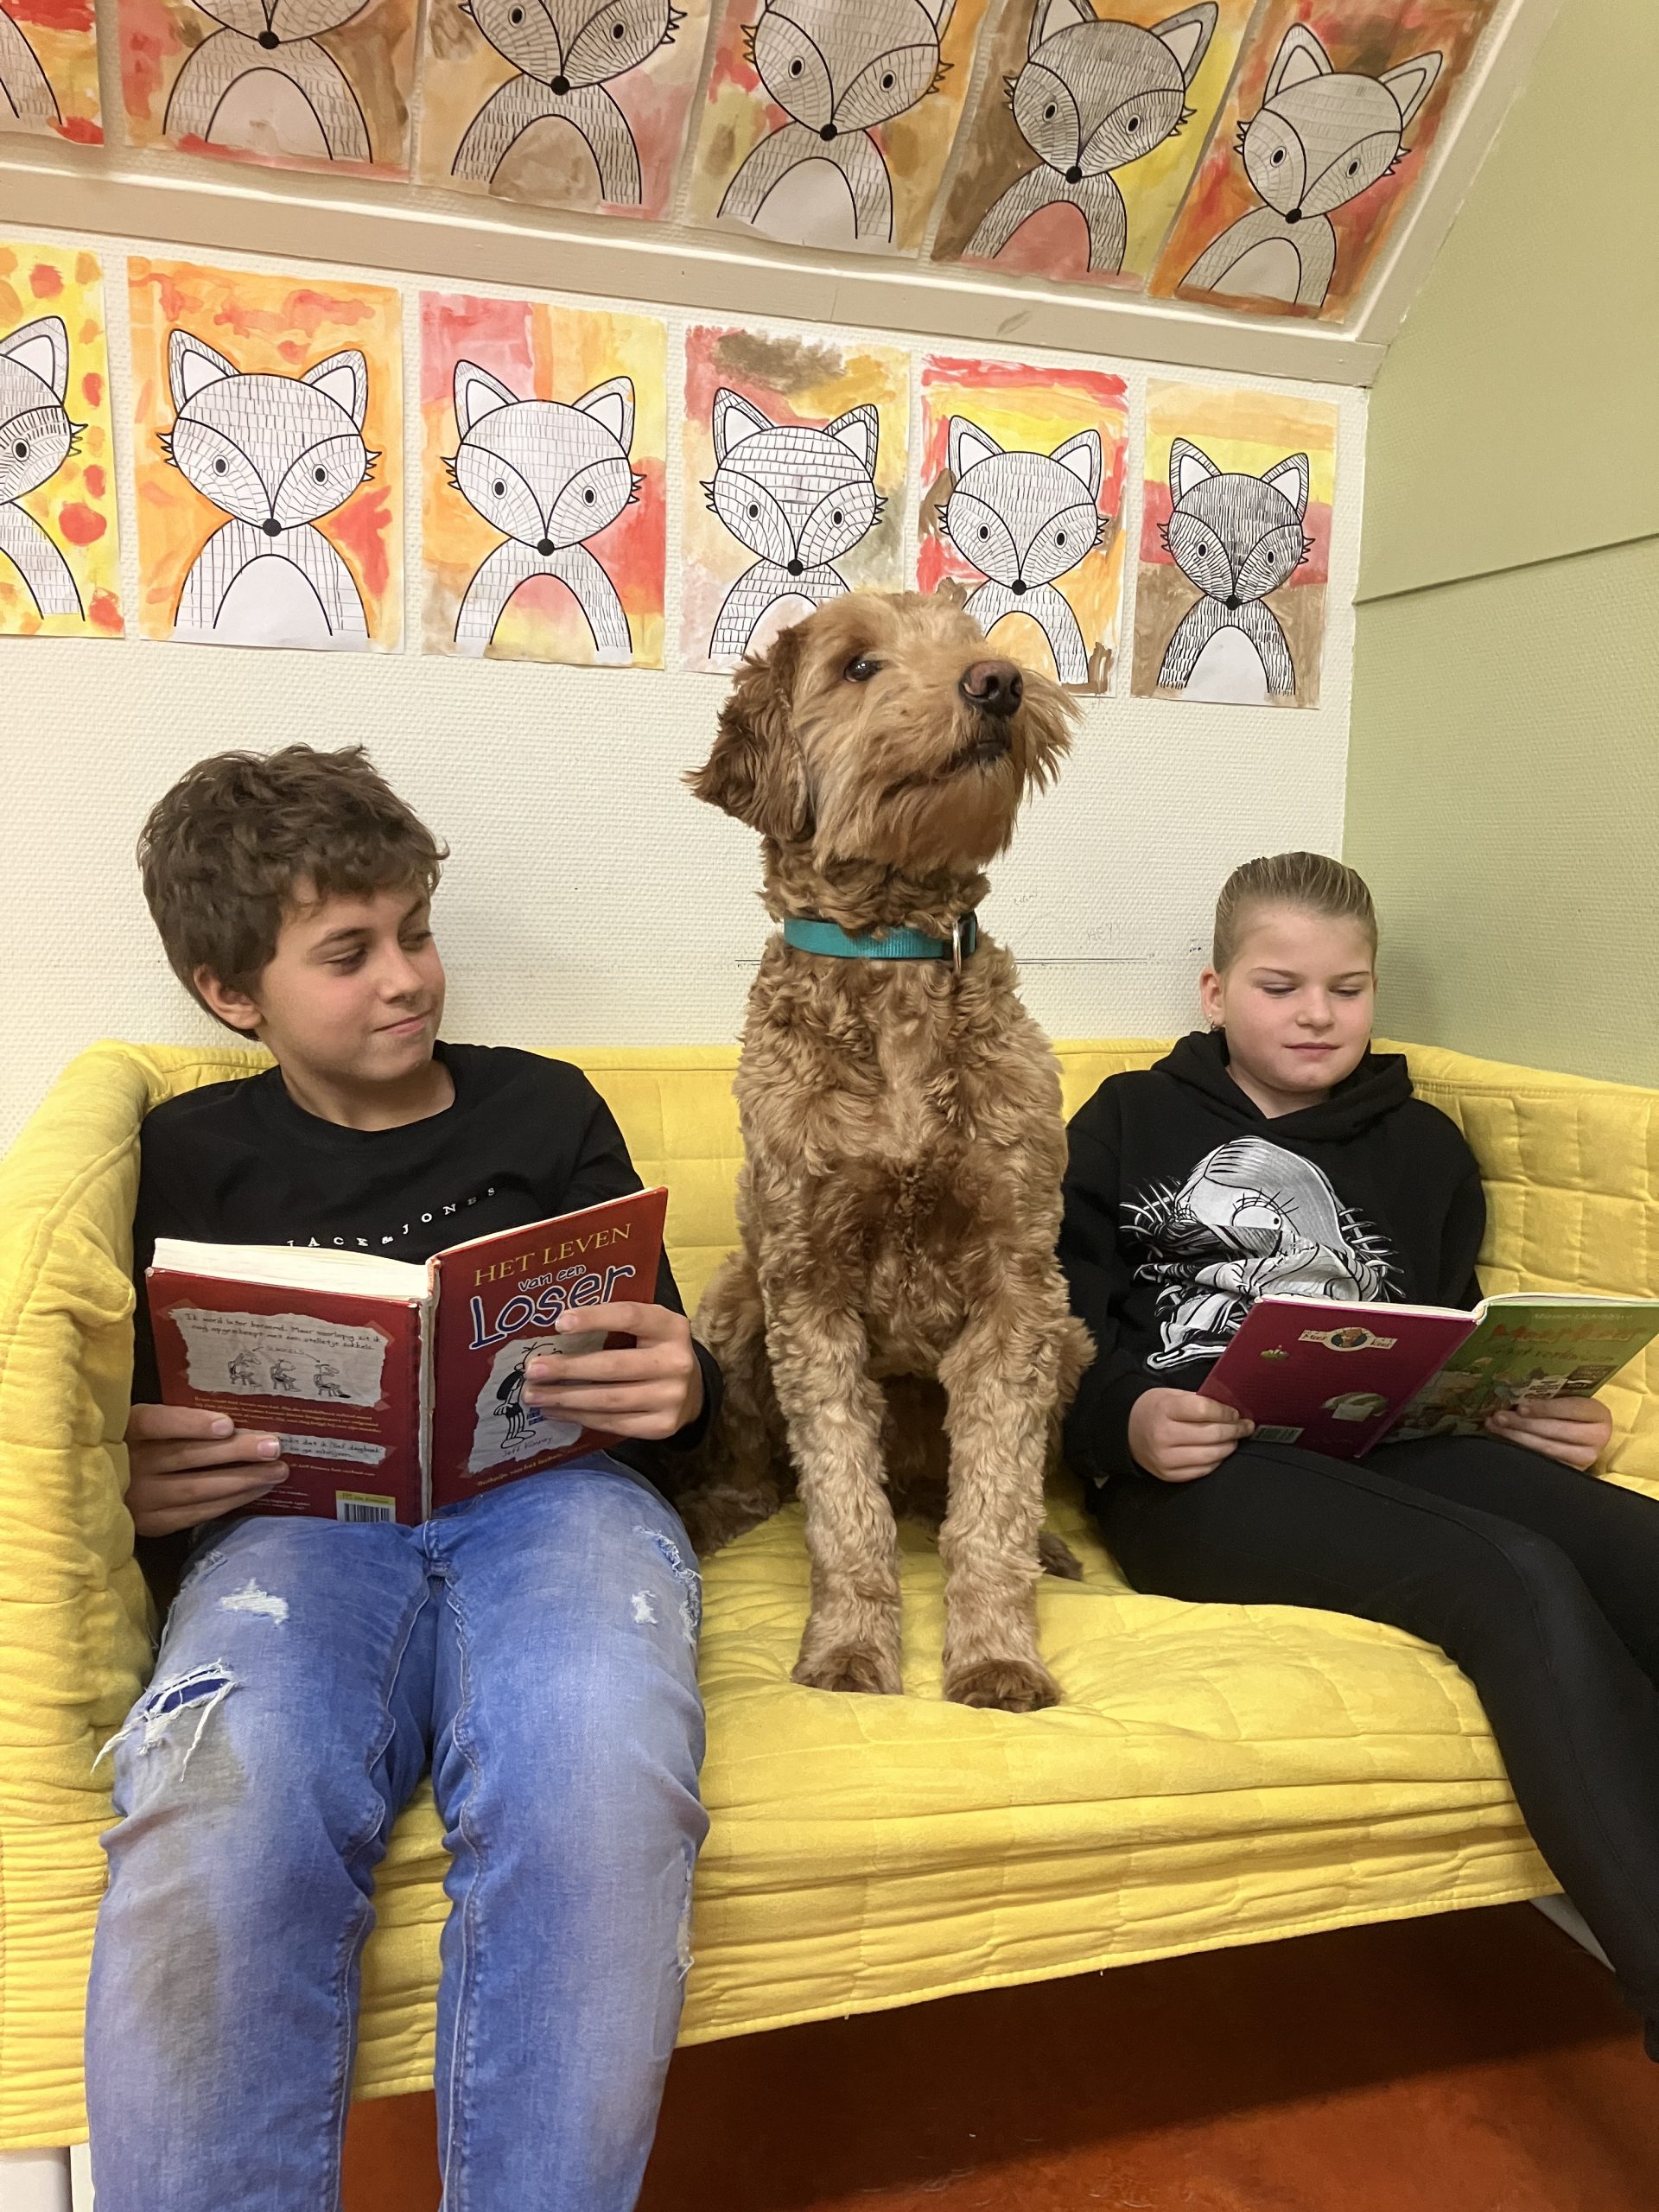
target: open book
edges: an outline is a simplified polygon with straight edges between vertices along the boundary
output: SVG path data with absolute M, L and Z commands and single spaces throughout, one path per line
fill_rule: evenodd
M 1200 1388 L 1200 1394 L 1232 1406 L 1253 1421 L 1259 1440 L 1289 1443 L 1338 1458 L 1357 1458 L 1382 1439 L 1478 1433 L 1491 1414 L 1532 1398 L 1590 1395 L 1659 1336 L 1659 1300 L 1517 1293 L 1485 1300 L 1474 1310 L 1269 1296 L 1258 1300 Z
M 448 1248 L 422 1265 L 340 1249 L 158 1240 L 146 1280 L 164 1402 L 200 1407 L 281 1436 L 287 1478 L 250 1510 L 353 1521 L 419 1522 L 441 1507 L 601 1446 L 608 1434 L 524 1403 L 526 1363 L 537 1355 L 593 1351 L 606 1340 L 599 1332 L 553 1332 L 561 1313 L 613 1300 L 654 1300 L 668 1193 L 658 1188 Z

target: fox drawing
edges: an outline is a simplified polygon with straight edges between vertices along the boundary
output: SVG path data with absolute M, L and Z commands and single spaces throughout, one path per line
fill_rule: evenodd
M 849 589 L 833 563 L 853 549 L 874 524 L 885 504 L 874 484 L 880 426 L 877 409 L 868 404 L 855 407 L 823 426 L 774 423 L 754 404 L 732 390 L 723 388 L 715 393 L 711 416 L 715 474 L 704 486 L 710 507 L 738 542 L 759 556 L 732 585 L 716 621 L 709 651 L 711 660 L 735 662 L 748 649 L 757 626 L 778 603 L 795 597 L 817 607 Z
M 334 161 L 368 162 L 372 158 L 368 128 L 354 90 L 339 64 L 317 40 L 360 14 L 368 0 L 196 0 L 201 12 L 220 26 L 190 53 L 171 89 L 162 125 L 168 137 L 194 138 L 218 146 Z
M 615 521 L 635 499 L 639 482 L 628 457 L 634 424 L 634 387 L 626 376 L 614 378 L 569 404 L 521 397 L 475 364 L 462 359 L 454 368 L 453 400 L 461 442 L 449 467 L 451 480 L 467 502 L 505 539 L 481 563 L 467 589 L 458 616 L 454 638 L 461 651 L 479 655 L 489 646 L 507 603 L 527 580 L 538 575 L 555 577 L 569 589 L 587 623 L 599 662 L 617 664 L 631 661 L 633 644 L 626 613 L 609 575 L 584 543 Z
M 1269 71 L 1259 112 L 1240 129 L 1238 146 L 1249 181 L 1265 204 L 1245 213 L 1210 243 L 1182 280 L 1185 288 L 1319 307 L 1325 302 L 1335 264 L 1338 239 L 1328 216 L 1389 173 L 1400 158 L 1402 136 L 1417 117 L 1440 73 L 1444 56 L 1433 50 L 1375 76 L 1336 71 L 1322 44 L 1305 24 L 1287 30 Z
M 1157 684 L 1196 697 L 1249 704 L 1263 702 L 1267 696 L 1294 696 L 1298 679 L 1284 632 L 1264 597 L 1288 580 L 1313 549 L 1302 529 L 1310 487 L 1309 459 L 1299 452 L 1261 475 L 1223 472 L 1195 444 L 1179 436 L 1172 443 L 1170 465 L 1171 517 L 1162 533 L 1166 547 L 1183 575 L 1203 594 L 1177 625 L 1164 654 Z
M 558 122 L 569 125 L 585 143 L 593 162 L 598 199 L 615 206 L 639 206 L 643 197 L 638 147 L 626 116 L 606 86 L 671 42 L 684 16 L 664 0 L 461 0 L 461 12 L 470 16 L 485 39 L 512 65 L 516 73 L 488 97 L 464 134 L 452 165 L 452 175 L 481 183 L 492 183 L 507 155 L 526 131 L 540 123 Z
M 1217 0 L 1205 0 L 1149 28 L 1096 17 L 1088 0 L 1037 0 L 1032 17 L 1027 63 L 1007 84 L 1013 115 L 1036 161 L 1007 187 L 982 219 L 964 251 L 970 258 L 993 259 L 1029 218 L 1057 202 L 1076 207 L 1088 228 L 1090 272 L 1115 273 L 1122 268 L 1127 241 L 1127 211 L 1112 172 L 1147 155 L 1177 131 L 1191 114 L 1184 99 L 1209 48 L 1217 22 Z
M 747 30 L 751 60 L 769 97 L 789 119 L 754 146 L 728 186 L 718 213 L 788 242 L 821 245 L 893 244 L 893 204 L 891 176 L 872 130 L 900 116 L 939 86 L 945 71 L 940 51 L 955 0 L 766 0 L 758 18 Z
M 359 646 L 367 644 L 367 620 L 355 580 L 338 550 L 315 524 L 345 503 L 367 478 L 375 459 L 361 435 L 368 397 L 368 367 L 361 351 L 336 352 L 299 376 L 245 372 L 188 330 L 175 327 L 168 334 L 168 374 L 176 420 L 160 442 L 188 483 L 230 518 L 200 548 L 185 579 L 175 618 L 175 633 L 231 643 Z
M 1103 454 L 1100 433 L 1090 428 L 1066 439 L 1049 454 L 1004 450 L 983 428 L 956 416 L 948 428 L 948 462 L 955 486 L 942 515 L 942 535 L 986 580 L 969 596 L 965 609 L 988 634 L 1007 615 L 1021 612 L 1037 621 L 1048 642 L 1060 682 L 1076 686 L 1088 680 L 1088 656 L 1076 615 L 1055 581 L 1077 566 L 1099 542 L 1107 524 L 1096 505 L 1103 476 Z
M 83 613 L 79 591 L 60 550 L 45 528 L 20 503 L 23 496 L 46 485 L 73 451 L 80 426 L 71 422 L 64 405 L 68 386 L 70 359 L 67 327 L 60 317 L 54 315 L 34 320 L 0 339 L 0 552 L 15 569 L 41 617 Z
M 48 129 L 60 122 L 60 111 L 48 78 L 22 29 L 0 8 L 0 129 L 16 124 L 33 129 Z

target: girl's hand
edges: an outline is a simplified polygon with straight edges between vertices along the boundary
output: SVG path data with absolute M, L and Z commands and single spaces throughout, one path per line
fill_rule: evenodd
M 686 1317 L 656 1304 L 616 1303 L 588 1306 L 560 1315 L 555 1333 L 601 1332 L 635 1338 L 632 1348 L 535 1357 L 526 1369 L 524 1402 L 622 1437 L 662 1440 L 673 1436 L 700 1413 L 704 1401 L 702 1374 Z
M 1128 1421 L 1128 1440 L 1135 1460 L 1146 1471 L 1166 1482 L 1190 1482 L 1212 1472 L 1254 1429 L 1254 1424 L 1230 1407 L 1186 1390 L 1157 1387 L 1136 1399 Z
M 1560 1397 L 1523 1400 L 1515 1408 L 1490 1414 L 1484 1425 L 1490 1433 L 1549 1457 L 1580 1472 L 1592 1469 L 1611 1437 L 1611 1413 L 1599 1399 Z
M 239 1429 L 231 1420 L 200 1408 L 138 1404 L 132 1406 L 125 1434 L 130 1471 L 125 1502 L 139 1536 L 165 1535 L 245 1508 L 272 1488 L 286 1473 L 277 1435 Z

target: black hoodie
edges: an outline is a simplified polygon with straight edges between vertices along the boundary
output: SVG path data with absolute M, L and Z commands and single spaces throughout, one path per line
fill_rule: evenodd
M 1230 1077 L 1224 1033 L 1188 1034 L 1153 1069 L 1109 1077 L 1071 1121 L 1060 1251 L 1074 1309 L 1092 1332 L 1097 1351 L 1065 1424 L 1067 1459 L 1089 1481 L 1140 1471 L 1129 1453 L 1127 1422 L 1136 1398 L 1155 1386 L 1197 1389 L 1255 1299 L 1267 1293 L 1471 1306 L 1481 1296 L 1474 1269 L 1486 1217 L 1478 1166 L 1454 1123 L 1414 1095 L 1404 1057 L 1371 1053 L 1319 1103 L 1268 1119 Z

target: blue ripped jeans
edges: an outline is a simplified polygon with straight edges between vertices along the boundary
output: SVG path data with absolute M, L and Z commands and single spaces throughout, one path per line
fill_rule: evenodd
M 258 1517 L 235 1523 L 197 1556 L 169 1616 L 154 1681 L 114 1745 L 116 1824 L 88 1996 L 87 2087 L 98 2212 L 334 2212 L 353 2052 L 359 1956 L 373 1919 L 372 1878 L 395 1819 L 429 1765 L 450 1854 L 435 2069 L 446 2212 L 624 2212 L 635 2202 L 682 2005 L 692 1867 L 707 1825 L 696 1793 L 703 1725 L 695 1675 L 700 1588 L 679 1520 L 651 1488 L 601 1454 L 509 1484 L 413 1529 Z

